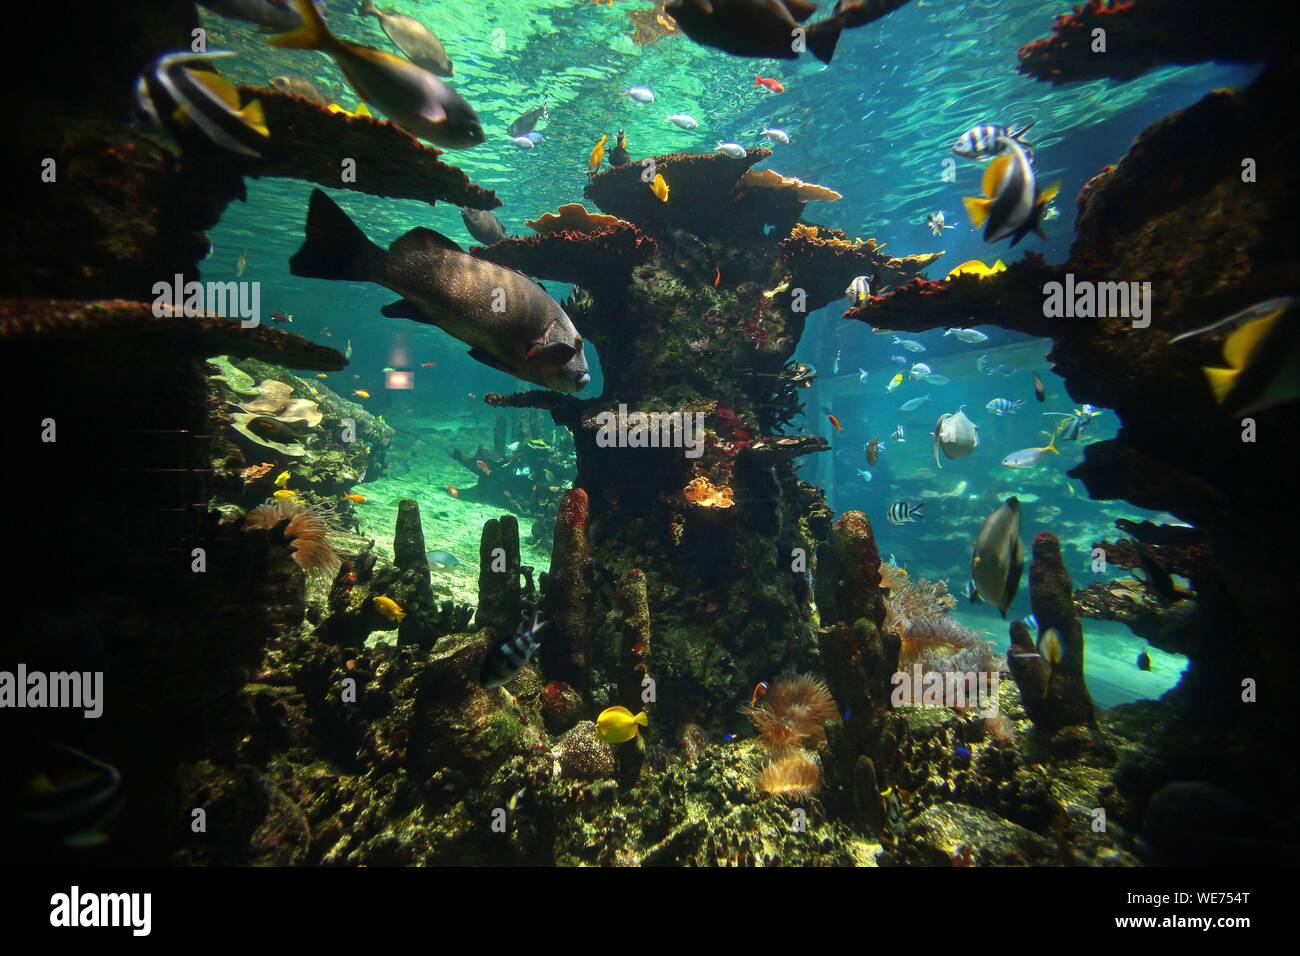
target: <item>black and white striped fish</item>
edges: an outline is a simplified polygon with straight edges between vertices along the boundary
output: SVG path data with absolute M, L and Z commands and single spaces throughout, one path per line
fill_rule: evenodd
M 178 52 L 165 55 L 156 60 L 138 79 L 135 97 L 137 109 L 157 128 L 166 130 L 181 139 L 196 133 L 222 149 L 254 158 L 262 158 L 258 150 L 269 133 L 260 102 L 256 99 L 241 108 L 238 92 L 215 71 L 204 69 L 192 69 L 190 65 L 207 63 L 236 55 L 230 51 L 212 51 L 202 53 Z
M 1024 126 L 1016 128 L 990 124 L 983 124 L 973 127 L 961 136 L 951 150 L 962 157 L 972 159 L 989 158 L 1004 151 L 1007 147 L 999 143 L 999 140 L 1014 141 L 1032 153 L 1032 146 L 1020 138 L 1036 124 L 1032 122 Z
M 974 228 L 984 227 L 983 240 L 990 243 L 1011 237 L 1013 247 L 1028 233 L 1035 232 L 1042 238 L 1046 238 L 1039 227 L 1043 207 L 1055 197 L 1060 187 L 1059 181 L 1043 191 L 1038 190 L 1035 173 L 1026 151 L 1016 141 L 1001 138 L 1007 152 L 996 157 L 985 169 L 982 179 L 982 197 L 963 197 L 963 202 Z
M 924 520 L 924 516 L 921 512 L 925 502 L 920 502 L 914 505 L 910 505 L 905 501 L 900 500 L 890 505 L 886 516 L 889 523 L 896 525 Z
M 501 687 L 507 684 L 529 663 L 540 647 L 540 642 L 537 635 L 545 625 L 535 613 L 531 625 L 521 625 L 515 634 L 492 645 L 482 665 L 481 685 L 489 689 Z

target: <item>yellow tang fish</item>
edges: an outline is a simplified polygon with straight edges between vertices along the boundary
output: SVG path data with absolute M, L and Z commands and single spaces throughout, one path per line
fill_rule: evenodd
M 614 744 L 627 742 L 637 738 L 639 727 L 648 725 L 648 718 L 644 711 L 634 716 L 629 710 L 621 706 L 614 706 L 606 709 L 597 718 L 597 735 L 606 743 Z
M 1063 658 L 1063 645 L 1059 634 L 1055 628 L 1049 628 L 1044 634 L 1039 643 L 1038 651 L 1049 666 L 1049 675 L 1044 690 L 1043 697 L 1045 698 L 1049 695 L 1055 675 Z
M 406 615 L 403 609 L 392 599 L 386 596 L 380 596 L 373 599 L 376 608 L 382 616 L 390 620 L 399 623 L 403 621 Z
M 669 188 L 661 174 L 656 174 L 651 189 L 652 193 L 662 202 L 667 203 L 669 196 Z
M 594 173 L 599 167 L 603 159 L 605 145 L 608 139 L 608 135 L 602 135 L 593 148 L 590 155 L 588 162 L 589 171 Z
M 291 490 L 283 489 L 274 492 L 273 497 L 279 500 L 290 500 L 297 497 L 296 492 Z
M 987 266 L 982 260 L 976 259 L 967 260 L 953 268 L 945 277 L 949 279 L 959 275 L 974 275 L 982 279 L 995 274 L 1006 271 L 1006 264 L 999 257 L 992 267 Z
M 342 114 L 350 118 L 365 117 L 372 117 L 371 113 L 364 102 L 360 102 L 355 112 L 351 112 L 335 103 L 329 104 L 327 108 L 330 113 Z
M 278 488 L 285 488 L 292 476 L 291 472 L 289 470 L 285 470 L 274 479 L 274 485 Z

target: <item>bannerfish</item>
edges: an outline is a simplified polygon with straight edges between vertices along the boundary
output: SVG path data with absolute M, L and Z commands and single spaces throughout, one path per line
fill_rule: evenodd
M 1041 463 L 1047 454 L 1059 455 L 1059 451 L 1055 445 L 1055 440 L 1061 429 L 1059 425 L 1057 431 L 1050 433 L 1046 432 L 1042 434 L 1050 436 L 1047 446 L 1028 448 L 1011 453 L 1002 460 L 1001 465 L 1015 469 L 1024 469 L 1034 467 Z
M 910 352 L 919 353 L 925 351 L 925 346 L 917 340 L 903 339 L 893 336 L 893 344 L 897 345 Z
M 1043 206 L 1056 196 L 1060 187 L 1060 181 L 1040 191 L 1032 165 L 1023 148 L 1013 140 L 1002 138 L 998 141 L 1004 143 L 1007 151 L 998 156 L 986 167 L 982 180 L 983 197 L 963 197 L 963 202 L 974 228 L 984 227 L 983 240 L 990 243 L 1010 238 L 1013 247 L 1030 232 L 1035 232 L 1041 238 L 1047 238 L 1039 226 Z
M 621 706 L 612 706 L 601 712 L 596 721 L 597 735 L 604 743 L 613 744 L 629 742 L 638 737 L 638 728 L 646 726 L 649 721 L 644 711 L 634 715 L 626 708 Z
M 909 412 L 918 408 L 930 400 L 931 395 L 927 395 L 911 399 L 901 405 L 899 410 L 903 412 Z
M 970 579 L 975 583 L 976 593 L 980 599 L 998 608 L 1004 620 L 1018 590 L 1024 564 L 1023 549 L 1020 537 L 1021 512 L 1018 498 L 1012 496 L 984 520 L 979 531 L 973 550 Z
M 655 96 L 652 90 L 648 87 L 640 86 L 642 87 L 633 87 L 624 91 L 622 95 L 629 97 L 635 102 L 642 104 L 647 104 L 655 102 Z
M 1206 367 L 1202 369 L 1209 383 L 1216 403 L 1235 415 L 1257 412 L 1295 401 L 1300 395 L 1300 313 L 1296 306 L 1300 299 L 1285 297 L 1258 304 L 1207 327 L 1177 336 L 1172 342 L 1226 328 L 1233 329 L 1223 344 L 1223 357 L 1227 367 Z
M 475 240 L 484 245 L 490 245 L 505 238 L 506 233 L 499 219 L 491 211 L 471 209 L 467 207 L 461 207 L 461 217 L 467 230 Z
M 318 88 L 310 81 L 299 77 L 287 75 L 279 75 L 271 78 L 269 82 L 273 88 L 282 92 L 300 97 L 321 105 L 325 105 L 327 101 Z
M 304 24 L 295 30 L 271 38 L 269 42 L 279 48 L 319 50 L 334 58 L 350 84 L 362 100 L 375 106 L 391 120 L 412 135 L 436 145 L 451 148 L 469 148 L 482 143 L 486 138 L 477 114 L 466 100 L 430 71 L 394 54 L 339 39 L 332 34 L 310 0 L 294 0 Z
M 790 143 L 790 137 L 784 130 L 773 128 L 766 128 L 760 131 L 760 135 L 780 144 L 787 145 Z
M 943 231 L 947 229 L 956 229 L 954 225 L 946 224 L 944 213 L 940 210 L 934 213 L 926 215 L 925 225 L 932 233 L 936 237 L 941 236 Z
M 666 120 L 681 129 L 686 130 L 692 130 L 698 128 L 698 122 L 696 118 L 689 114 L 673 114 L 667 116 Z
M 419 21 L 410 16 L 380 11 L 371 0 L 362 0 L 357 12 L 357 16 L 373 16 L 378 20 L 383 31 L 398 49 L 413 63 L 439 76 L 448 77 L 453 76 L 453 65 L 439 38 Z
M 261 158 L 262 142 L 270 136 L 260 101 L 253 100 L 243 107 L 236 89 L 213 70 L 190 68 L 235 56 L 232 51 L 211 51 L 203 53 L 179 52 L 167 54 L 154 61 L 136 81 L 135 108 L 153 128 L 171 133 L 182 144 L 197 137 L 228 151 L 254 158 Z
M 985 264 L 982 260 L 976 259 L 967 260 L 961 263 L 948 272 L 944 278 L 948 279 L 964 275 L 973 275 L 981 279 L 1006 271 L 1005 263 L 999 257 L 991 267 Z M 981 339 L 973 341 L 984 341 Z
M 448 551 L 442 550 L 431 550 L 426 553 L 426 558 L 431 565 L 439 569 L 452 569 L 457 567 L 461 564 L 456 557 Z
M 797 59 L 805 47 L 821 62 L 830 64 L 843 28 L 843 21 L 835 15 L 805 27 L 800 27 L 816 10 L 815 4 L 807 0 L 668 0 L 664 8 L 676 21 L 682 32 L 695 42 L 737 56 L 755 58 Z M 803 44 L 791 43 L 791 37 L 802 29 Z
M 121 775 L 116 767 L 66 745 L 51 745 L 33 754 L 32 764 L 17 790 L 16 816 L 24 839 L 35 837 L 40 841 L 77 849 L 102 845 L 111 838 L 111 826 L 125 804 Z
M 1032 149 L 1031 145 L 1020 138 L 1036 124 L 1032 122 L 1026 125 L 1015 128 L 990 124 L 977 125 L 963 134 L 952 147 L 952 151 L 963 158 L 975 159 L 988 158 L 1003 153 L 1013 144 L 1026 149 Z
M 285 0 L 199 0 L 201 5 L 224 17 L 255 24 L 267 31 L 286 32 L 297 28 L 302 25 L 302 19 L 298 11 Z M 323 17 L 325 12 L 324 0 L 315 0 L 315 4 Z
M 977 344 L 989 340 L 987 335 L 975 329 L 963 328 L 951 328 L 944 331 L 944 336 L 952 335 L 960 341 L 969 344 Z
M 914 505 L 909 505 L 906 501 L 900 500 L 891 504 L 887 510 L 886 517 L 889 524 L 898 525 L 920 521 L 924 521 L 924 516 L 921 512 L 925 502 L 920 502 Z
M 515 634 L 490 646 L 481 669 L 480 682 L 483 687 L 490 689 L 505 686 L 528 664 L 540 647 L 539 633 L 546 626 L 546 622 L 540 622 L 535 612 L 531 625 L 521 625 Z
M 941 415 L 938 419 L 933 434 L 933 450 L 936 467 L 943 469 L 939 457 L 939 450 L 943 451 L 945 457 L 952 459 L 961 459 L 969 456 L 979 445 L 978 427 L 964 414 L 964 405 L 955 413 Z
M 716 151 L 734 159 L 743 159 L 747 157 L 747 150 L 741 145 L 734 143 L 726 143 L 718 141 L 716 145 Z
M 373 244 L 339 206 L 318 188 L 311 195 L 304 244 L 290 260 L 290 273 L 301 277 L 378 283 L 404 297 L 380 310 L 385 315 L 434 325 L 471 346 L 469 354 L 479 362 L 526 381 L 565 392 L 577 392 L 591 381 L 581 338 L 566 313 L 542 287 L 522 274 L 465 254 L 455 243 L 431 229 L 416 227 L 395 240 L 386 251 Z
M 899 424 L 891 435 L 891 440 L 902 443 L 905 442 L 905 432 L 903 426 Z
M 507 131 L 510 137 L 525 136 L 533 131 L 538 121 L 542 119 L 549 119 L 548 104 L 548 94 L 544 94 L 542 105 L 526 112 L 510 124 Z
M 864 304 L 871 295 L 871 289 L 877 285 L 878 279 L 878 274 L 874 274 L 870 277 L 863 275 L 855 277 L 845 290 L 846 299 L 851 307 L 859 307 Z

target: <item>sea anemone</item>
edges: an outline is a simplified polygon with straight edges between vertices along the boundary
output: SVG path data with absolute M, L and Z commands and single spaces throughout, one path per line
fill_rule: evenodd
M 804 803 L 811 800 L 820 786 L 820 771 L 816 760 L 806 751 L 796 748 L 787 748 L 773 753 L 772 758 L 754 780 L 755 785 L 761 792 L 790 803 Z
M 249 511 L 244 522 L 244 530 L 269 530 L 285 522 L 284 537 L 292 542 L 293 559 L 306 574 L 334 578 L 341 565 L 341 558 L 325 537 L 335 530 L 326 517 L 301 501 L 271 499 Z
M 838 719 L 838 708 L 825 681 L 811 675 L 799 674 L 780 678 L 772 683 L 762 703 L 745 709 L 768 748 L 773 751 L 792 746 L 816 746 L 825 741 L 824 722 Z

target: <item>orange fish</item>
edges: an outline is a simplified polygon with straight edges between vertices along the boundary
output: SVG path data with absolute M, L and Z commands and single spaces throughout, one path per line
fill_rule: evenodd
M 356 493 L 348 493 L 344 495 L 345 499 L 351 502 L 359 504 L 367 502 L 367 498 L 363 495 Z
M 781 83 L 777 80 L 772 78 L 764 78 L 756 74 L 754 82 L 754 87 L 761 87 L 772 93 L 784 93 L 785 89 Z
M 369 392 L 365 390 L 358 389 L 353 392 L 354 396 L 364 399 L 369 399 L 371 396 Z
M 828 420 L 838 433 L 843 430 L 841 423 L 837 418 L 837 417 L 832 414 L 828 414 Z
M 720 268 L 715 266 L 715 278 L 713 284 L 713 288 L 717 289 L 720 283 Z
M 436 362 L 432 361 L 429 361 L 420 363 L 420 368 L 432 368 L 436 367 Z
M 460 494 L 458 489 L 451 485 L 448 485 L 446 491 L 454 498 L 459 498 Z
M 765 682 L 759 682 L 754 689 L 750 707 L 756 707 L 761 698 L 766 695 L 769 685 Z
M 328 375 L 325 373 L 319 373 L 316 378 L 323 380 L 328 378 Z
M 492 472 L 490 467 L 483 460 L 479 459 L 475 460 L 475 464 L 485 476 L 490 476 Z

